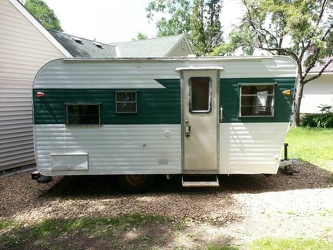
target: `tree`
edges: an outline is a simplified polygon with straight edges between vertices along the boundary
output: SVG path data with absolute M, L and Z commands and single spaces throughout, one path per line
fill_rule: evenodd
M 221 11 L 222 5 L 220 0 L 213 0 L 209 1 L 199 0 L 195 0 L 192 10 L 191 20 L 190 25 L 191 28 L 190 37 L 196 54 L 200 54 L 204 55 L 210 53 L 221 41 L 222 33 L 221 28 L 221 24 L 219 19 Z
M 137 37 L 132 39 L 132 41 L 139 40 L 144 40 L 148 39 L 148 36 L 145 34 L 141 32 L 138 32 Z
M 152 0 L 146 9 L 147 13 L 148 11 L 147 18 L 151 21 L 155 21 L 158 32 L 157 37 L 181 34 L 186 33 L 190 41 L 194 48 L 195 54 L 204 55 L 211 52 L 216 45 L 221 41 L 222 34 L 220 21 L 219 19 L 222 7 L 222 0 Z
M 188 33 L 190 30 L 190 21 L 192 4 L 192 0 L 152 0 L 148 5 L 146 11 L 148 12 L 147 17 L 150 21 L 155 21 L 158 32 L 157 36 L 159 37 L 175 35 L 184 33 Z
M 56 16 L 53 10 L 49 8 L 45 2 L 41 0 L 26 0 L 24 5 L 29 12 L 42 24 L 44 28 L 59 31 L 63 31 L 61 27 L 60 22 Z
M 309 82 L 320 77 L 325 70 L 333 61 L 332 55 L 333 39 L 333 7 L 332 0 L 242 0 L 246 10 L 241 25 L 237 27 L 237 32 L 232 33 L 229 44 L 223 44 L 224 47 L 220 47 L 220 51 L 215 53 L 224 53 L 228 50 L 239 48 L 251 52 L 256 48 L 268 51 L 277 55 L 286 55 L 291 57 L 296 61 L 298 70 L 298 75 L 294 101 L 294 108 L 292 120 L 294 126 L 299 126 L 300 122 L 300 109 L 303 93 L 304 85 Z M 320 67 L 319 71 L 315 74 L 308 74 L 316 67 Z

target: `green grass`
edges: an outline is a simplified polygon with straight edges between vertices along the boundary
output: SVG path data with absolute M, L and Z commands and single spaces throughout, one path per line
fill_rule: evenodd
M 239 250 L 236 246 L 221 244 L 220 240 L 224 242 L 224 235 L 212 241 L 204 236 L 205 231 L 201 231 L 196 227 L 191 226 L 184 220 L 172 220 L 168 217 L 136 214 L 106 218 L 87 218 L 65 219 L 47 219 L 40 222 L 22 223 L 12 220 L 0 220 L 0 249 L 61 249 L 86 249 L 90 247 L 97 249 L 141 249 L 162 249 L 167 245 L 172 246 L 172 249 L 186 250 L 191 249 L 219 250 Z M 193 248 L 188 246 L 189 241 L 193 243 Z M 187 241 L 178 242 L 180 237 Z M 179 228 L 179 221 L 183 225 Z
M 81 249 L 88 244 L 95 241 L 107 244 L 111 247 L 117 248 L 121 243 L 127 232 L 139 229 L 129 244 L 129 250 L 131 245 L 141 246 L 144 244 L 159 244 L 164 243 L 159 238 L 139 233 L 140 231 L 145 232 L 149 229 L 159 225 L 172 224 L 167 217 L 136 214 L 108 218 L 86 218 L 64 219 L 48 219 L 37 223 L 23 224 L 13 220 L 0 220 L 0 249 L 12 249 L 32 248 L 38 247 L 50 249 L 66 248 Z M 56 240 L 57 246 L 51 244 Z
M 8 229 L 7 230 L 13 227 L 17 226 L 17 222 L 13 220 L 0 220 L 0 230 L 4 230 Z
M 325 240 L 305 239 L 260 239 L 255 241 L 249 246 L 249 250 L 333 250 L 333 246 L 332 242 L 324 241 Z
M 289 145 L 288 150 L 288 158 L 296 158 L 302 161 L 309 162 L 320 167 L 333 172 L 333 129 L 311 128 L 297 127 L 299 128 L 290 128 L 285 141 Z

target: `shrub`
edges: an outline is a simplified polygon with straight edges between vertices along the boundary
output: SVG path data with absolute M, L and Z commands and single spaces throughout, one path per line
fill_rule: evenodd
M 333 110 L 332 106 L 322 105 L 320 106 L 319 106 L 321 113 L 322 114 L 302 114 L 301 117 L 301 124 L 302 126 L 313 127 L 330 128 L 333 128 Z

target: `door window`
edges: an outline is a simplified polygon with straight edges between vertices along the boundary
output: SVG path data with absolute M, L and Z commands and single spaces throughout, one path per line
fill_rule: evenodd
M 207 77 L 193 77 L 189 79 L 190 93 L 189 104 L 189 108 L 191 113 L 209 113 L 211 110 L 211 78 Z

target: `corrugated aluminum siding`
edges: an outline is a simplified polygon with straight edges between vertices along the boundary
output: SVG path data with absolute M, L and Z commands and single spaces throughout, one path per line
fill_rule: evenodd
M 214 58 L 176 59 L 172 60 L 168 59 L 135 59 L 85 60 L 75 59 L 55 60 L 46 65 L 38 74 L 34 83 L 34 88 L 62 88 L 66 89 L 83 88 L 107 88 L 118 89 L 125 88 L 129 89 L 152 88 L 162 88 L 164 87 L 153 79 L 179 79 L 180 73 L 175 70 L 180 68 L 193 69 L 202 69 L 219 68 L 223 67 L 225 70 L 220 72 L 220 78 L 244 78 L 295 77 L 296 73 L 296 69 L 295 62 L 289 58 L 285 57 L 243 57 L 225 57 L 223 58 Z
M 33 146 L 32 125 L 31 90 L 33 79 L 35 75 L 42 65 L 54 58 L 59 58 L 64 56 L 39 31 L 7 0 L 1 0 L 0 3 L 0 99 L 0 170 L 5 170 L 11 168 L 30 164 L 35 162 Z
M 290 117 L 292 110 L 293 98 L 294 94 L 295 82 L 295 77 L 278 78 L 277 77 L 273 78 L 251 78 L 245 79 L 241 78 L 225 79 L 220 79 L 220 103 L 223 108 L 223 123 L 231 123 L 240 122 L 247 123 L 251 122 L 260 123 L 264 122 L 268 123 L 277 122 L 286 122 L 290 121 Z M 239 113 L 240 99 L 239 100 L 240 85 L 244 83 L 257 84 L 265 83 L 266 84 L 274 84 L 274 117 L 239 117 Z M 288 90 L 292 91 L 290 95 L 284 95 L 283 92 L 284 90 Z
M 102 125 L 109 124 L 180 124 L 180 119 L 181 115 L 180 108 L 181 104 L 180 95 L 180 79 L 162 80 L 160 81 L 164 88 L 152 89 L 141 89 L 137 91 L 137 113 L 129 114 L 117 114 L 116 110 L 115 89 L 42 89 L 34 90 L 34 124 L 65 124 L 66 120 L 65 103 L 93 103 L 100 104 L 101 108 L 101 115 L 100 120 Z M 35 95 L 39 90 L 45 94 L 44 98 L 39 98 Z
M 264 173 L 269 174 L 273 174 L 277 173 L 283 147 L 284 139 L 289 127 L 289 123 L 222 123 L 220 126 L 220 174 L 259 174 Z
M 69 126 L 54 124 L 52 125 L 35 125 L 34 129 L 38 168 L 44 175 L 63 175 L 124 174 L 172 174 L 181 173 L 181 125 L 116 125 L 94 126 Z M 50 153 L 57 154 L 69 154 L 88 153 L 89 168 L 88 171 L 52 171 L 50 161 Z

